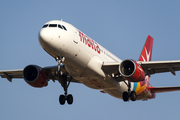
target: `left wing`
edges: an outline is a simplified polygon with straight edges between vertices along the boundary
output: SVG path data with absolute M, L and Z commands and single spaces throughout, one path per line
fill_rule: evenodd
M 19 69 L 15 70 L 4 70 L 0 71 L 0 76 L 3 78 L 7 78 L 11 83 L 12 81 L 12 79 L 15 78 L 23 78 L 23 69 Z M 47 67 L 41 67 L 43 71 L 47 74 L 48 79 L 57 80 L 57 75 L 56 77 L 55 73 L 58 69 L 58 66 L 49 66 Z M 63 74 L 63 75 L 67 75 L 70 76 L 68 72 L 66 70 L 64 66 L 61 66 L 61 70 Z M 73 78 L 72 79 L 70 78 L 66 80 L 70 81 L 68 80 L 71 79 L 71 82 L 74 82 L 79 83 L 79 81 Z
M 146 73 L 146 74 L 150 76 L 151 75 L 157 73 L 170 72 L 174 75 L 175 75 L 175 71 L 180 71 L 180 60 L 175 60 L 177 61 L 147 61 L 145 62 L 141 61 L 137 61 L 138 64 L 142 66 Z M 102 66 L 102 70 L 106 73 L 111 75 L 114 74 L 118 74 L 119 72 L 119 67 L 120 63 L 116 62 L 104 62 Z
M 180 90 L 180 87 L 176 86 L 178 87 L 155 87 L 147 88 L 152 92 L 156 93 L 169 92 L 176 91 Z
M 175 71 L 179 71 L 180 69 L 180 60 L 175 60 L 177 61 L 150 61 L 144 62 L 140 61 L 136 62 L 141 65 L 144 69 L 147 74 L 149 75 L 157 73 L 170 72 L 174 75 L 175 75 Z

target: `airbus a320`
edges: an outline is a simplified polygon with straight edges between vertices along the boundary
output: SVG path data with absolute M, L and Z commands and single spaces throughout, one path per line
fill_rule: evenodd
M 171 72 L 174 76 L 176 71 L 180 71 L 180 60 L 166 61 L 151 61 L 153 42 L 153 38 L 148 34 L 147 39 L 141 53 L 138 61 L 131 59 L 122 60 L 107 50 L 95 41 L 79 30 L 72 25 L 66 22 L 58 20 L 53 20 L 44 24 L 42 28 L 39 33 L 39 42 L 43 49 L 53 58 L 57 61 L 58 65 L 53 66 L 41 67 L 37 65 L 27 65 L 24 69 L 10 70 L 0 70 L 0 76 L 3 78 L 7 78 L 11 83 L 13 78 L 23 78 L 30 86 L 40 88 L 48 86 L 48 80 L 58 81 L 64 89 L 64 94 L 60 95 L 59 100 L 60 104 L 64 105 L 67 100 L 68 105 L 73 103 L 73 96 L 70 94 L 68 94 L 68 88 L 71 82 L 81 83 L 90 88 L 98 90 L 103 93 L 107 93 L 112 96 L 122 99 L 126 102 L 130 100 L 132 101 L 141 100 L 146 100 L 151 99 L 156 97 L 156 93 L 165 92 L 175 91 L 180 90 L 180 86 L 174 87 L 152 87 L 149 81 L 149 76 L 156 73 Z

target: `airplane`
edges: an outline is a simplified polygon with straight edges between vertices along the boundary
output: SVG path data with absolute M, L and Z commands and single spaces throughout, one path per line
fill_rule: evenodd
M 23 78 L 30 86 L 40 88 L 48 86 L 48 80 L 57 81 L 60 83 L 64 90 L 64 94 L 59 96 L 59 102 L 62 106 L 66 102 L 71 105 L 73 102 L 73 98 L 72 94 L 68 94 L 68 88 L 71 82 L 81 83 L 90 88 L 98 90 L 103 93 L 107 93 L 112 96 L 122 99 L 126 102 L 128 101 L 145 100 L 152 99 L 156 97 L 156 93 L 175 91 L 180 90 L 180 86 L 174 87 L 153 87 L 149 82 L 150 76 L 156 73 L 171 72 L 174 76 L 176 71 L 180 71 L 180 60 L 166 61 L 151 61 L 152 53 L 153 42 L 153 38 L 149 35 L 148 36 L 141 53 L 138 61 L 131 59 L 122 60 L 117 57 L 85 34 L 70 24 L 61 20 L 53 20 L 44 24 L 39 33 L 39 42 L 42 48 L 51 56 L 56 60 L 57 64 L 53 66 L 41 67 L 37 65 L 27 65 L 24 69 L 8 70 L 0 70 L 0 76 L 3 78 L 7 78 L 11 83 L 13 78 L 20 79 L 18 78 Z

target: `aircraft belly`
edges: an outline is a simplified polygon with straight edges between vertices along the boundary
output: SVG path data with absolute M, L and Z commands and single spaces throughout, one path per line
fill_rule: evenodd
M 127 85 L 123 82 L 119 82 L 119 85 L 120 87 L 116 89 L 104 89 L 105 92 L 114 97 L 122 99 L 122 96 L 123 92 L 128 91 L 128 89 Z
M 118 89 L 120 87 L 119 82 L 114 81 L 116 80 L 110 79 L 108 78 L 110 77 L 104 78 L 101 77 L 97 75 L 95 76 L 85 76 L 75 77 L 75 79 L 76 79 L 83 84 L 90 88 L 95 89 L 101 89 L 99 90 L 106 89 Z
M 114 97 L 122 99 L 122 94 L 124 92 L 120 90 L 122 89 L 108 89 L 103 91 L 105 91 L 105 92 Z

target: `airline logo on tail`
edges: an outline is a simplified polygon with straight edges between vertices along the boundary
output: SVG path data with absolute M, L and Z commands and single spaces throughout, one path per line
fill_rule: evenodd
M 143 48 L 142 52 L 140 56 L 139 61 L 151 61 L 152 51 L 153 43 L 153 39 L 149 34 L 146 41 L 146 42 Z

